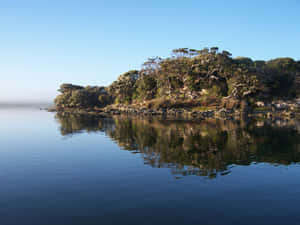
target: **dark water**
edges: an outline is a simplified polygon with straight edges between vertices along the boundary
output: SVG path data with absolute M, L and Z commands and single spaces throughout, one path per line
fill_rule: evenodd
M 106 119 L 50 113 L 32 109 L 25 110 L 1 109 L 0 114 L 1 129 L 0 134 L 1 147 L 0 156 L 0 215 L 1 225 L 13 225 L 96 224 L 158 225 L 163 224 L 242 224 L 300 224 L 299 206 L 300 202 L 300 128 L 298 121 L 280 122 L 243 121 L 239 122 L 227 121 L 214 121 L 196 122 L 142 119 L 121 117 Z

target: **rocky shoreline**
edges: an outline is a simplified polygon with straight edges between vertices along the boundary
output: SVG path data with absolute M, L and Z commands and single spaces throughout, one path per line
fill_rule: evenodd
M 122 115 L 139 116 L 154 117 L 175 118 L 179 118 L 198 119 L 203 120 L 211 118 L 230 119 L 238 119 L 247 117 L 252 118 L 282 118 L 287 119 L 300 118 L 300 110 L 296 109 L 291 109 L 288 107 L 285 108 L 263 107 L 256 109 L 250 109 L 243 111 L 236 109 L 231 109 L 221 108 L 213 110 L 207 110 L 201 111 L 188 108 L 168 108 L 150 109 L 143 107 L 138 108 L 136 107 L 120 105 L 111 105 L 104 108 L 51 108 L 45 109 L 51 112 L 63 112 L 75 114 L 82 114 L 93 115 L 99 117 L 110 117 L 114 115 Z

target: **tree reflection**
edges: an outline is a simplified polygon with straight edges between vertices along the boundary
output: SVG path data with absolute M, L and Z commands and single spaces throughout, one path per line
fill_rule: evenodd
M 297 129 L 297 122 L 291 122 L 284 124 L 279 124 L 255 121 L 248 122 L 242 121 L 224 121 L 220 120 L 198 121 L 187 121 L 155 119 L 143 119 L 120 116 L 106 119 L 89 116 L 60 113 L 56 115 L 57 120 L 61 125 L 60 129 L 62 135 L 68 135 L 85 131 L 90 132 L 94 132 L 98 131 L 103 132 L 117 143 L 122 149 L 141 154 L 145 164 L 158 168 L 164 167 L 171 168 L 173 174 L 177 176 L 198 175 L 213 178 L 220 175 L 225 175 L 230 173 L 232 166 L 237 165 L 249 165 L 252 163 L 270 163 L 276 165 L 288 165 L 300 162 L 300 134 Z

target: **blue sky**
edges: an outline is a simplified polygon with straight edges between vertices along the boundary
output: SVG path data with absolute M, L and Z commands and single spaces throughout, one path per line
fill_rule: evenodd
M 108 85 L 122 73 L 132 69 L 139 69 L 144 60 L 152 56 L 169 56 L 172 49 L 182 47 L 199 48 L 217 46 L 233 53 L 233 56 L 248 56 L 254 59 L 268 59 L 287 56 L 300 60 L 300 0 L 262 1 L 221 0 L 197 1 L 187 0 L 183 1 L 169 0 L 134 1 L 126 0 L 95 1 L 87 0 L 60 0 L 16 1 L 0 1 L 0 74 L 1 78 L 0 101 L 51 101 L 57 93 L 58 86 L 64 82 L 85 85 Z

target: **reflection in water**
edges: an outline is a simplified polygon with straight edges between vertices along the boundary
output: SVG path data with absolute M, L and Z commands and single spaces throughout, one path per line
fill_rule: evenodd
M 191 121 L 176 121 L 153 119 L 142 119 L 120 116 L 107 119 L 63 113 L 58 113 L 56 116 L 57 120 L 61 125 L 61 135 L 68 135 L 85 131 L 90 132 L 101 131 L 118 143 L 121 148 L 136 153 L 141 153 L 145 163 L 157 168 L 164 167 L 172 168 L 172 173 L 177 176 L 196 175 L 206 176 L 212 178 L 230 173 L 232 166 L 237 165 L 249 165 L 252 163 L 271 163 L 275 165 L 288 165 L 300 162 L 300 132 L 296 129 L 297 121 L 291 121 L 285 124 L 271 123 L 256 121 L 247 122 L 243 121 L 231 121 L 215 120 L 195 122 Z

